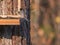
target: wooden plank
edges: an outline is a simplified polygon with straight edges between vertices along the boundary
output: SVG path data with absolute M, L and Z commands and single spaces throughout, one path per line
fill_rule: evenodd
M 0 38 L 0 45 L 2 45 L 2 38 Z
M 10 39 L 4 38 L 5 40 L 5 45 L 10 45 Z
M 5 45 L 5 38 L 3 36 L 2 41 L 2 45 Z
M 4 13 L 6 11 L 7 16 L 8 14 L 11 15 L 13 14 L 13 6 L 12 8 L 13 4 L 12 0 L 5 0 L 5 8 Z
M 16 36 L 12 36 L 12 45 L 16 45 Z
M 0 25 L 20 25 L 20 20 L 18 19 L 0 19 Z
M 18 0 L 18 11 L 20 11 L 21 5 L 21 0 Z
M 21 42 L 21 38 L 23 37 L 20 36 L 16 38 L 18 45 L 22 45 Z
M 2 3 L 2 13 L 3 15 L 8 14 L 12 14 L 12 10 L 13 12 L 12 8 L 13 4 L 12 6 L 12 0 L 3 0 Z
M 12 5 L 13 9 L 13 15 L 19 14 L 18 13 L 18 0 L 13 0 L 13 5 L 12 3 L 13 7 Z
M 3 12 L 2 11 L 2 1 L 0 1 L 0 16 Z
M 24 18 L 24 16 L 20 15 L 0 15 L 1 18 Z
M 23 41 L 22 39 L 23 45 L 27 45 L 26 42 L 26 38 L 24 38 Z

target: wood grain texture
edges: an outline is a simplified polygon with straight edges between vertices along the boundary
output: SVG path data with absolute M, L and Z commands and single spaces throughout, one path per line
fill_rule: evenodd
M 0 0 L 0 16 L 3 12 L 2 11 L 2 2 Z
M 0 37 L 0 45 L 2 45 L 2 39 Z
M 16 25 L 20 25 L 20 19 L 2 19 L 0 18 L 0 26 L 1 26 L 0 28 L 1 28 L 0 31 L 1 32 L 1 29 L 2 29 L 3 32 L 2 32 L 2 34 L 1 34 L 2 36 L 0 37 L 0 45 L 21 45 L 21 36 L 20 36 L 20 29 L 19 28 L 16 29 L 15 27 Z M 0 15 L 17 15 L 18 14 L 18 4 L 20 4 L 20 3 L 18 3 L 18 0 L 13 0 L 13 1 L 12 0 L 2 0 L 0 4 Z M 14 26 L 12 26 L 13 28 L 11 30 L 9 26 L 14 25 Z M 2 24 L 3 26 L 1 26 Z M 6 24 L 7 26 L 5 26 Z M 15 29 L 13 29 L 14 27 Z M 10 25 L 8 26 L 8 25 Z M 5 26 L 5 27 L 4 26 Z M 17 26 L 18 27 L 18 26 Z M 2 27 L 2 28 L 1 27 Z M 1 38 L 2 37 L 2 38 Z M 24 44 L 25 45 L 25 44 Z
M 20 25 L 20 20 L 18 19 L 0 19 L 0 25 Z
M 0 14 L 10 15 L 13 14 L 17 14 L 18 10 L 18 0 L 12 0 L 14 1 L 10 0 L 2 0 L 4 1 L 0 1 L 0 6 L 1 4 L 0 11 L 1 13 Z
M 13 0 L 13 5 L 12 3 L 13 7 L 13 15 L 17 15 L 18 11 L 18 0 Z

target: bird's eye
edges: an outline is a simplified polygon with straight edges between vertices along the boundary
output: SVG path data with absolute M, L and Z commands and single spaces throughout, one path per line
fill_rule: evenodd
M 20 11 L 24 9 L 20 8 Z

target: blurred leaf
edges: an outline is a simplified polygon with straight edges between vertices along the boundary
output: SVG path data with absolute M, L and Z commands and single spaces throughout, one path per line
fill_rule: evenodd
M 58 15 L 56 18 L 56 23 L 60 23 L 60 17 Z

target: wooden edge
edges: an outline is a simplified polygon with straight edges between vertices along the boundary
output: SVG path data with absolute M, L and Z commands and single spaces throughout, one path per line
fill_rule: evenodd
M 20 20 L 18 19 L 0 19 L 0 25 L 20 25 Z
M 11 18 L 24 18 L 24 16 L 20 15 L 0 15 L 1 18 L 8 18 L 6 17 Z
M 21 0 L 18 0 L 18 11 L 20 11 L 21 5 Z

